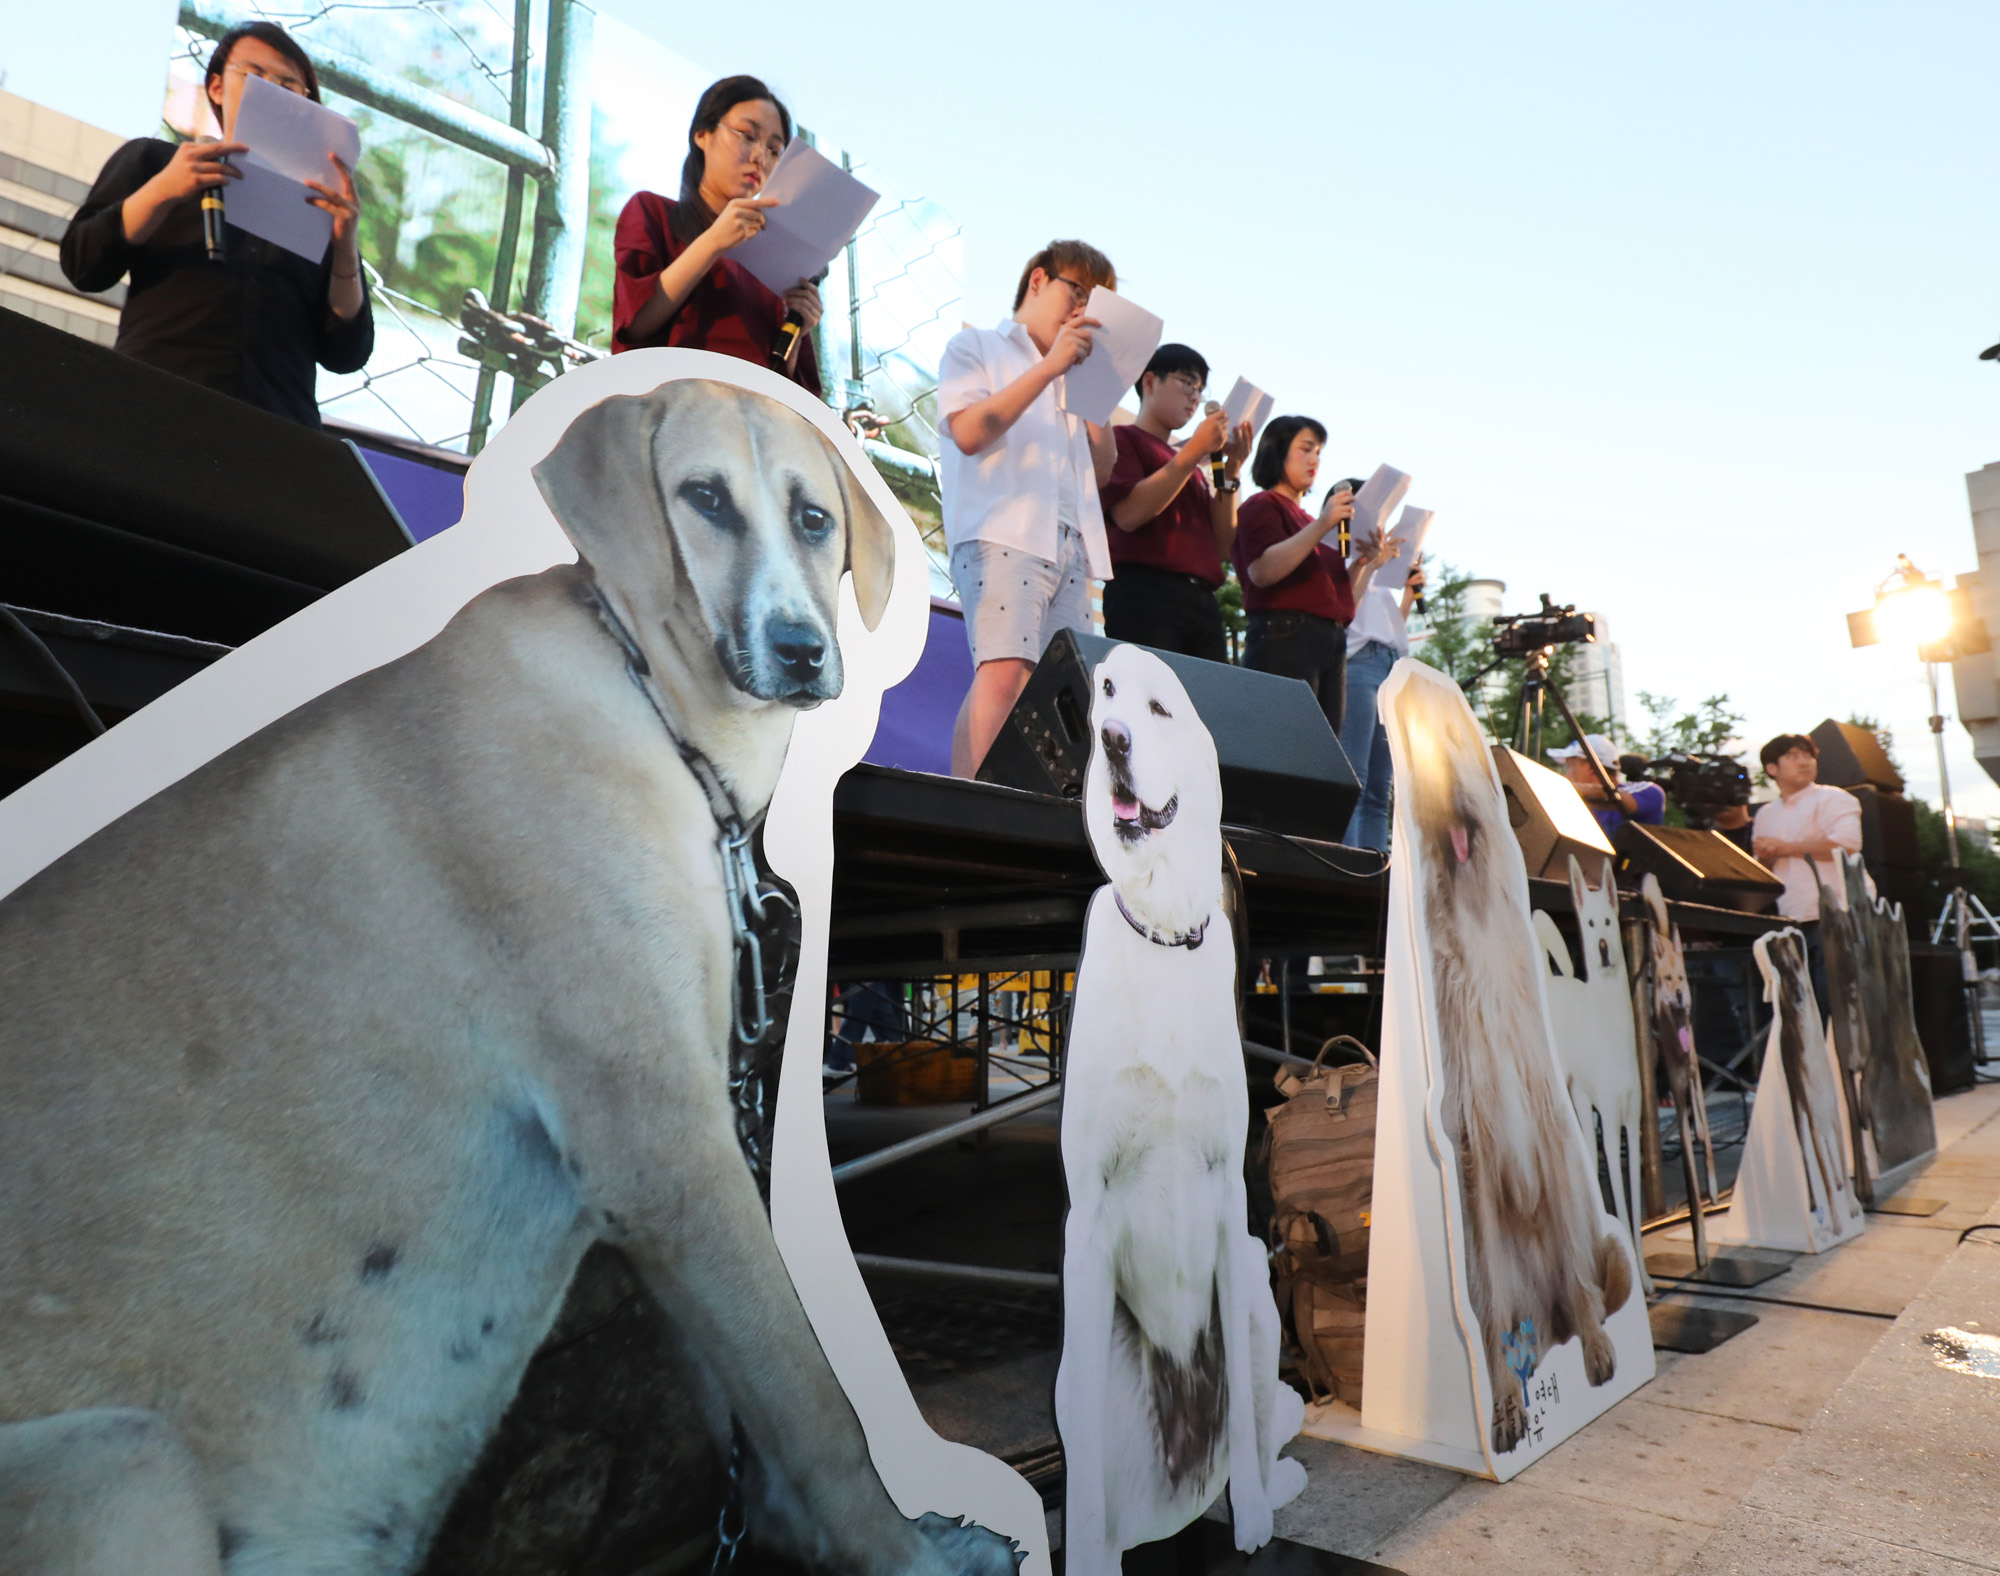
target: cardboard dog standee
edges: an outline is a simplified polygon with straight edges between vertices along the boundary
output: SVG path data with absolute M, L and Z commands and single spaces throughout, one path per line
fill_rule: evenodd
M 0 1325 L 29 1300 L 9 1276 L 61 1277 L 82 1289 L 62 1326 L 8 1326 L 15 1353 L 49 1342 L 45 1360 L 0 1366 L 0 1479 L 34 1467 L 50 1436 L 117 1446 L 93 1421 L 107 1406 L 147 1409 L 167 1458 L 199 1461 L 158 1480 L 212 1562 L 219 1527 L 320 1568 L 408 1572 L 560 1307 L 564 1288 L 618 1189 L 615 1230 L 701 1366 L 795 1498 L 790 1513 L 858 1569 L 910 1569 L 913 1555 L 980 1570 L 1047 1576 L 1047 1529 L 1036 1493 L 1000 1460 L 938 1438 L 919 1414 L 861 1282 L 835 1204 L 817 1082 L 830 903 L 832 785 L 868 746 L 883 690 L 912 668 L 923 641 L 928 576 L 916 530 L 834 412 L 762 367 L 702 351 L 646 350 L 584 367 L 538 391 L 473 465 L 461 524 L 342 587 L 220 660 L 0 803 L 0 905 L 124 890 L 152 875 L 117 838 L 149 833 L 191 888 L 160 913 L 98 901 L 76 919 L 0 928 L 0 973 L 40 971 L 41 994 L 0 991 L 0 1063 L 28 1090 L 48 1044 L 87 1020 L 63 1066 L 94 1058 L 88 1106 L 63 1130 L 47 1100 L 0 1102 Z M 734 1001 L 680 992 L 684 978 L 727 978 L 739 891 L 726 808 L 763 822 L 765 857 L 797 891 L 804 930 L 775 1126 L 768 1239 L 726 1078 Z M 79 1162 L 89 1184 L 129 1187 L 110 1245 L 107 1211 L 49 1183 L 39 1152 L 126 1146 Z M 335 1308 L 300 1333 L 250 1291 L 167 1322 L 185 1288 L 230 1278 L 298 1308 Z M 9 1569 L 69 1571 L 92 1531 L 51 1514 Z M 170 1102 L 132 1097 L 133 1078 L 186 1052 L 204 1071 Z M 143 1010 L 46 958 L 51 945 L 107 975 L 147 980 Z M 314 1180 L 310 1210 L 294 1210 L 257 1165 Z M 120 1568 L 192 1569 L 156 1530 L 153 1547 Z M 268 871 L 313 867 L 310 915 L 295 900 Z M 163 1245 L 197 1232 L 213 1262 L 193 1267 Z M 353 1093 L 382 1084 L 378 1062 L 407 1080 L 373 1108 Z M 193 1155 L 202 1189 L 164 1182 Z M 217 829 L 212 804 L 250 808 Z M 661 1175 L 682 1207 L 654 1208 Z M 305 854 L 343 838 L 323 870 Z M 563 753 L 580 737 L 598 770 Z M 132 953 L 92 951 L 106 932 Z M 769 807 L 736 798 L 760 781 Z
M 1654 1375 L 1653 1345 L 1628 1233 L 1603 1207 L 1552 1042 L 1545 988 L 1547 965 L 1530 917 L 1526 873 L 1488 748 L 1458 686 L 1436 670 L 1405 658 L 1380 691 L 1395 772 L 1396 820 L 1386 940 L 1385 997 L 1361 1414 L 1334 1402 L 1312 1410 L 1306 1432 L 1506 1481 Z M 1538 1190 L 1536 1209 L 1509 1213 L 1496 1179 Z M 1557 1273 L 1535 1277 L 1533 1259 L 1557 1258 Z M 1488 1330 L 1481 1319 L 1503 1309 L 1507 1326 Z M 1541 1232 L 1532 1254 L 1514 1235 Z M 1485 1190 L 1466 1188 L 1468 1163 Z
M 1582 937 L 1582 973 L 1576 974 L 1566 940 L 1549 913 L 1536 908 L 1533 920 L 1553 972 L 1545 982 L 1556 1049 L 1587 1147 L 1601 1122 L 1604 1156 L 1620 1218 L 1633 1245 L 1642 1288 L 1651 1294 L 1637 1219 L 1642 1122 L 1645 1112 L 1629 982 L 1619 920 L 1618 900 L 1610 860 L 1601 863 L 1598 886 L 1591 887 L 1574 855 L 1567 861 L 1573 908 Z
M 1805 974 L 1804 940 L 1798 931 L 1788 929 L 1758 937 L 1753 948 L 1773 1012 L 1750 1124 L 1729 1210 L 1706 1225 L 1709 1239 L 1716 1243 L 1820 1253 L 1862 1234 L 1866 1221 L 1848 1175 L 1837 1064 L 1823 1032 L 1819 1009 Z M 1797 992 L 1804 1010 L 1788 1010 L 1780 998 L 1788 989 Z M 1788 1051 L 1783 1038 L 1789 1030 L 1800 1038 Z M 1799 1087 L 1792 1087 L 1792 1071 L 1797 1070 Z

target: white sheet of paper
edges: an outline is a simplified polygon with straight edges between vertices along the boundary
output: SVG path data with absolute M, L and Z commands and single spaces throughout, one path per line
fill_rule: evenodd
M 1093 353 L 1064 376 L 1063 409 L 1100 426 L 1108 422 L 1121 399 L 1132 389 L 1161 341 L 1163 320 L 1112 291 L 1096 287 L 1088 300 L 1085 315 L 1103 324 L 1093 332 Z
M 816 279 L 853 236 L 880 196 L 800 138 L 793 138 L 758 195 L 778 199 L 779 206 L 766 211 L 765 228 L 728 254 L 780 296 L 804 280 Z
M 1254 440 L 1274 409 L 1274 398 L 1239 376 L 1224 402 L 1223 411 L 1228 426 L 1233 431 L 1239 422 L 1247 419 L 1251 425 L 1251 435 Z
M 1385 464 L 1379 466 L 1355 496 L 1350 539 L 1357 544 L 1372 541 L 1383 522 L 1403 499 L 1411 484 L 1409 476 Z
M 1435 511 L 1406 505 L 1392 531 L 1391 538 L 1397 545 L 1397 555 L 1377 570 L 1372 585 L 1398 591 L 1403 588 L 1416 555 L 1421 551 Z
M 359 162 L 360 146 L 356 123 L 306 98 L 247 74 L 232 137 L 251 150 L 236 160 L 244 175 L 225 189 L 225 214 L 229 223 L 318 264 L 325 256 L 332 237 L 333 216 L 309 203 L 308 179 L 337 188 L 337 174 L 327 156 L 338 155 L 351 171 Z

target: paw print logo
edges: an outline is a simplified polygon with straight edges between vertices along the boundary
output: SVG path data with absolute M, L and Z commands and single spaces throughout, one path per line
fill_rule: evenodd
M 1516 1330 L 1504 1334 L 1502 1338 L 1503 1359 L 1521 1387 L 1523 1404 L 1528 1404 L 1528 1380 L 1537 1363 L 1533 1319 L 1524 1319 Z

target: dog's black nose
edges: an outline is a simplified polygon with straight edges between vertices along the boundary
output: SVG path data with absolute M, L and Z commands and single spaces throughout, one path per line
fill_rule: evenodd
M 1128 756 L 1131 746 L 1131 736 L 1125 725 L 1116 721 L 1111 721 L 1104 724 L 1100 730 L 1102 743 L 1108 755 L 1120 757 Z
M 822 634 L 810 625 L 796 621 L 777 621 L 770 628 L 771 647 L 778 661 L 790 678 L 809 681 L 818 677 L 826 659 L 826 645 Z

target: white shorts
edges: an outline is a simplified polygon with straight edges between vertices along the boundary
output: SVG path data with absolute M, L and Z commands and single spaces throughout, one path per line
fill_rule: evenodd
M 1050 561 L 985 540 L 962 541 L 950 554 L 951 578 L 960 598 L 974 665 L 1010 657 L 1035 663 L 1057 631 L 1065 627 L 1089 634 L 1092 629 L 1089 566 L 1082 538 L 1074 526 L 1059 527 L 1058 560 Z

